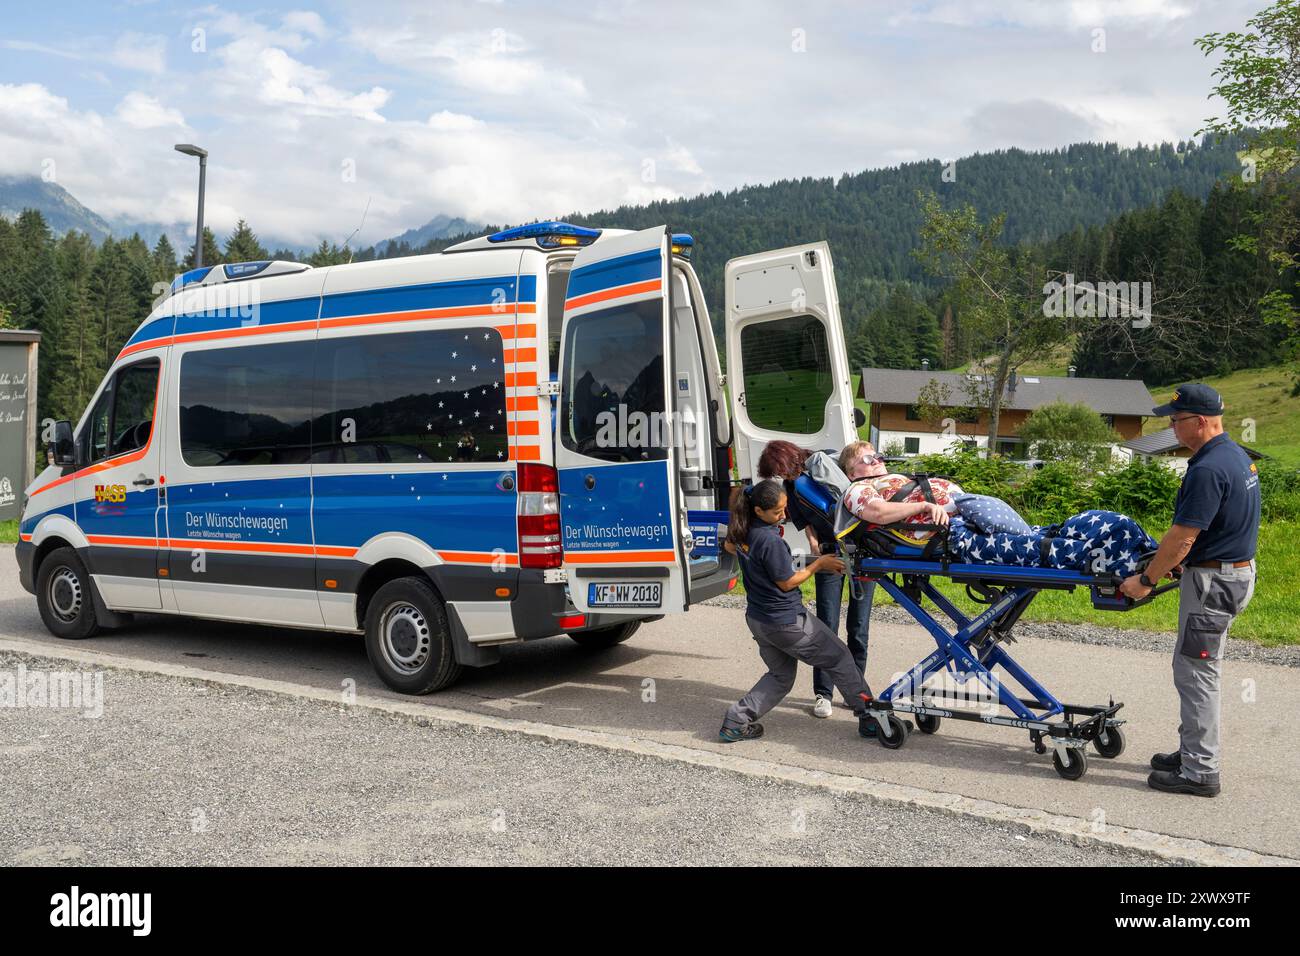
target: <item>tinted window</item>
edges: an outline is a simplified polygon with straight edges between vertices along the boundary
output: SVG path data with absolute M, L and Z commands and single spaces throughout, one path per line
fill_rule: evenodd
M 160 362 L 156 359 L 149 359 L 120 369 L 102 392 L 93 409 L 80 436 L 80 459 L 87 464 L 139 449 L 147 443 L 151 432 Z
M 627 307 L 593 313 L 572 321 L 563 356 L 561 411 L 564 423 L 560 433 L 565 447 L 591 457 L 611 461 L 636 461 L 666 458 L 669 435 L 665 414 L 662 300 L 655 300 Z
M 796 434 L 816 434 L 823 429 L 826 403 L 832 393 L 832 373 L 825 326 L 811 315 L 747 325 L 741 332 L 741 349 L 743 373 L 744 407 L 751 422 L 761 428 Z
M 180 426 L 182 458 L 191 466 L 266 465 L 300 463 L 308 461 L 311 432 L 313 342 L 305 341 L 190 352 L 182 358 L 180 388 Z
M 502 337 L 494 328 L 396 333 L 321 340 L 318 344 L 313 457 L 315 461 L 346 463 L 504 461 L 508 455 Z

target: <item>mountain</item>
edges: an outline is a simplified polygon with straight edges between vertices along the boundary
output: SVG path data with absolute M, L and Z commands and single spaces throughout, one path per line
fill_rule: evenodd
M 42 213 L 52 231 L 59 235 L 71 230 L 86 231 L 97 243 L 115 232 L 109 222 L 83 205 L 58 183 L 45 181 L 35 176 L 21 177 L 0 175 L 0 216 L 13 219 L 25 209 L 37 209 Z
M 459 217 L 450 217 L 444 214 L 439 214 L 422 226 L 407 231 L 396 237 L 376 243 L 374 247 L 375 255 L 382 256 L 388 254 L 389 246 L 400 246 L 404 244 L 414 251 L 430 242 L 482 231 L 482 224 L 473 223 Z

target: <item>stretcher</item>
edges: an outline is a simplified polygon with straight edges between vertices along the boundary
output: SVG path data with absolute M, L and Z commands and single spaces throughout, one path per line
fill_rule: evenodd
M 1062 569 L 958 563 L 947 560 L 946 549 L 938 548 L 939 560 L 925 560 L 920 549 L 897 549 L 889 557 L 848 548 L 845 556 L 852 569 L 854 588 L 866 581 L 877 582 L 932 635 L 937 648 L 867 704 L 878 725 L 877 738 L 886 749 L 899 749 L 907 742 L 908 726 L 898 714 L 914 714 L 917 729 L 926 734 L 937 733 L 944 718 L 1026 729 L 1037 754 L 1052 749 L 1054 769 L 1064 779 L 1077 780 L 1087 772 L 1089 744 L 1101 758 L 1114 759 L 1124 751 L 1123 720 L 1116 716 L 1124 704 L 1110 700 L 1108 704 L 1087 706 L 1061 702 L 1008 653 L 1013 628 L 1036 595 L 1043 590 L 1088 589 L 1095 609 L 1127 611 L 1179 586 L 1177 581 L 1158 587 L 1138 602 L 1119 592 L 1120 577 Z M 969 618 L 934 585 L 934 576 L 965 584 L 968 596 L 986 610 Z M 923 606 L 926 598 L 953 623 L 951 631 Z M 943 686 L 927 686 L 942 674 Z M 1144 569 L 1153 554 L 1147 554 L 1138 566 Z

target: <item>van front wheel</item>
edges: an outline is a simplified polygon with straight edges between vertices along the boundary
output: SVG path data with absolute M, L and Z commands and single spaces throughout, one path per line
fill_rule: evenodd
M 36 591 L 39 613 L 47 629 L 56 636 L 65 639 L 83 639 L 93 636 L 99 629 L 95 614 L 90 577 L 76 551 L 70 547 L 62 547 L 51 552 L 41 563 L 37 576 Z
M 379 676 L 389 687 L 403 693 L 418 695 L 431 693 L 449 686 L 459 678 L 462 666 L 455 661 L 453 642 L 442 603 L 429 583 L 419 578 L 409 577 L 391 581 L 380 588 L 370 600 L 366 614 L 365 639 L 368 658 Z

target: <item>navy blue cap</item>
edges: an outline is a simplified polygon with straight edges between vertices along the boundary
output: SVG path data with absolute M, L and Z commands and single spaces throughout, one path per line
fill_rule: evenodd
M 1218 392 L 1209 386 L 1201 383 L 1191 383 L 1178 386 L 1171 401 L 1153 409 L 1153 415 L 1158 416 L 1171 415 L 1174 411 L 1207 416 L 1222 416 L 1224 408 L 1222 399 Z

